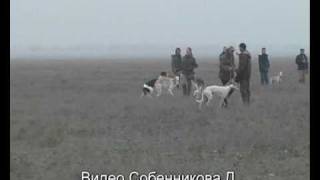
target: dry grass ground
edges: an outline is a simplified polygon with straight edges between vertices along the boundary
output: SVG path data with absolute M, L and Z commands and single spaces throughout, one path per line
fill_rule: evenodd
M 190 98 L 183 98 L 180 90 L 175 91 L 176 97 L 165 95 L 158 99 L 139 99 L 143 82 L 157 76 L 160 71 L 171 69 L 168 60 L 122 62 L 97 60 L 39 61 L 11 61 L 11 68 L 11 171 L 11 180 L 73 180 L 80 179 L 81 170 L 88 170 L 93 173 L 116 174 L 127 174 L 134 170 L 144 173 L 156 171 L 160 174 L 225 174 L 227 170 L 235 171 L 236 180 L 261 180 L 265 179 L 280 180 L 294 180 L 309 179 L 309 129 L 310 109 L 309 82 L 304 85 L 298 84 L 298 76 L 293 59 L 272 59 L 271 74 L 276 74 L 281 70 L 284 74 L 282 85 L 264 87 L 260 86 L 257 64 L 253 62 L 253 71 L 251 83 L 252 103 L 248 108 L 241 107 L 240 92 L 233 93 L 228 109 L 217 110 L 216 103 L 200 112 L 197 108 L 197 104 Z M 195 72 L 209 84 L 219 84 L 217 60 L 199 61 L 199 67 Z

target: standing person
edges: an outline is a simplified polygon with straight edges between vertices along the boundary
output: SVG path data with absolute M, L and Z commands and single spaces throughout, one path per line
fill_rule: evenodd
M 228 48 L 226 48 L 225 53 L 221 54 L 220 57 L 219 73 L 219 77 L 223 85 L 226 85 L 230 80 L 234 78 L 235 63 L 234 62 L 234 49 L 232 46 Z
M 234 76 L 235 65 L 234 58 L 234 49 L 231 45 L 229 48 L 224 48 L 224 53 L 221 54 L 220 57 L 219 73 L 219 77 L 221 81 L 223 86 L 224 86 L 231 80 L 233 80 Z M 227 107 L 228 105 L 227 98 L 225 98 L 224 101 L 224 106 Z M 232 89 L 229 93 L 227 97 L 228 97 L 232 94 L 234 90 Z
M 296 60 L 297 68 L 299 72 L 299 82 L 301 83 L 305 83 L 305 76 L 308 72 L 308 59 L 306 55 L 305 54 L 304 49 L 300 49 L 300 54 L 296 56 Z
M 196 60 L 194 57 L 192 53 L 192 50 L 189 46 L 186 50 L 186 55 L 183 57 L 182 62 L 182 70 L 183 80 L 182 84 L 183 94 L 186 96 L 190 96 L 191 92 L 192 86 L 191 80 L 194 80 L 194 69 L 198 67 L 198 63 L 197 65 Z
M 224 50 L 220 53 L 219 58 L 221 59 L 222 56 L 226 53 L 227 49 L 228 48 L 224 46 L 223 49 Z
M 235 71 L 237 72 L 236 81 L 240 83 L 240 91 L 242 100 L 245 105 L 249 105 L 250 101 L 250 86 L 251 66 L 251 57 L 250 53 L 246 50 L 246 44 L 244 43 L 239 44 L 240 52 L 238 55 L 239 57 L 239 62 L 238 69 Z
M 260 75 L 261 79 L 261 83 L 262 85 L 266 85 L 269 84 L 269 79 L 268 75 L 270 64 L 268 56 L 268 54 L 266 54 L 266 48 L 262 48 L 262 52 L 261 55 L 258 56 L 259 66 Z
M 182 65 L 181 67 L 182 63 L 181 50 L 180 48 L 176 48 L 175 50 L 175 54 L 173 55 L 171 55 L 171 63 L 172 73 L 177 76 L 181 76 L 180 75 L 182 69 Z

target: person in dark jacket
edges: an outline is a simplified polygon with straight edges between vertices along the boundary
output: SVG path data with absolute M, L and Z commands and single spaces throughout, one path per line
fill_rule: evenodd
M 296 56 L 296 60 L 297 68 L 299 72 L 299 82 L 301 83 L 305 83 L 305 76 L 308 72 L 308 59 L 306 55 L 305 54 L 304 49 L 300 49 L 300 54 Z
M 249 105 L 250 101 L 250 87 L 251 67 L 251 55 L 246 49 L 246 44 L 244 43 L 239 44 L 240 52 L 238 55 L 239 57 L 239 62 L 238 69 L 236 69 L 237 76 L 236 77 L 235 81 L 239 83 L 240 83 L 240 91 L 242 100 L 245 105 Z
M 192 50 L 189 46 L 186 51 L 186 55 L 183 57 L 182 62 L 182 73 L 183 77 L 182 84 L 183 94 L 186 96 L 190 96 L 192 87 L 192 82 L 190 81 L 194 80 L 194 69 L 198 67 L 198 63 L 197 65 L 196 60 L 194 57 L 192 53 Z
M 180 48 L 176 48 L 175 53 L 174 55 L 171 55 L 171 63 L 172 73 L 177 76 L 180 76 L 180 74 L 182 70 L 182 65 L 181 67 L 182 63 L 181 50 Z
M 260 76 L 261 80 L 261 84 L 264 85 L 270 84 L 269 83 L 269 75 L 268 75 L 270 64 L 268 56 L 268 54 L 266 54 L 266 48 L 262 48 L 262 52 L 261 55 L 258 56 L 259 66 Z
M 230 80 L 234 78 L 235 63 L 234 62 L 234 49 L 232 46 L 228 48 L 226 48 L 225 53 L 221 54 L 220 57 L 219 73 L 219 77 L 223 85 L 226 85 Z

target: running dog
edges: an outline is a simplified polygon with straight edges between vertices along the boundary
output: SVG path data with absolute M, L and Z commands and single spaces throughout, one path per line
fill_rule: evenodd
M 281 83 L 283 74 L 281 70 L 277 76 L 273 76 L 270 78 L 271 84 L 278 83 L 276 84 L 280 84 Z
M 144 84 L 142 89 L 142 93 L 140 97 L 146 96 L 151 97 L 152 97 L 151 95 L 155 90 L 157 94 L 156 95 L 158 98 L 162 93 L 162 89 L 166 89 L 169 93 L 170 95 L 174 96 L 173 91 L 173 89 L 177 87 L 179 84 L 179 80 L 180 80 L 179 76 L 175 76 L 171 75 L 166 72 L 161 72 L 160 76 L 145 83 Z
M 225 86 L 221 86 L 215 85 L 205 87 L 201 93 L 201 99 L 196 99 L 196 103 L 197 101 L 199 104 L 199 109 L 203 108 L 202 107 L 202 104 L 206 103 L 207 107 L 208 106 L 214 95 L 215 95 L 221 98 L 220 103 L 220 107 L 226 107 L 227 105 L 227 100 L 235 90 L 239 90 L 237 86 L 233 84 L 230 84 Z M 195 93 L 197 97 L 199 97 L 199 93 L 201 92 L 197 91 L 199 92 Z

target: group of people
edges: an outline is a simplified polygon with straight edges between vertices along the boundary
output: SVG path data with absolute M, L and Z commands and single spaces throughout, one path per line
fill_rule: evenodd
M 194 74 L 194 69 L 198 67 L 198 63 L 197 65 L 196 60 L 194 57 L 192 53 L 192 50 L 189 46 L 186 50 L 186 52 L 185 56 L 182 57 L 181 54 L 181 50 L 180 48 L 176 48 L 175 53 L 176 54 L 172 55 L 172 71 L 174 75 L 181 77 L 181 83 L 183 91 L 183 95 L 190 96 L 192 88 L 192 84 L 191 81 L 194 80 L 195 76 L 194 78 L 195 72 Z
M 238 67 L 236 67 L 234 54 L 235 50 L 232 46 L 223 48 L 223 52 L 219 56 L 219 77 L 223 86 L 230 82 L 234 81 L 240 85 L 240 91 L 242 100 L 245 105 L 249 105 L 250 101 L 250 87 L 251 65 L 252 57 L 246 47 L 246 43 L 240 43 L 239 48 L 240 52 L 236 54 L 239 60 Z M 192 88 L 192 81 L 195 77 L 194 69 L 198 67 L 198 65 L 192 53 L 192 50 L 189 46 L 186 50 L 186 54 L 182 57 L 180 48 L 176 48 L 175 54 L 171 56 L 171 65 L 173 74 L 177 76 L 181 77 L 181 84 L 184 96 L 190 96 Z M 262 48 L 261 54 L 258 56 L 260 76 L 261 78 L 261 84 L 265 85 L 269 84 L 269 76 L 268 74 L 270 66 L 270 63 L 268 55 L 266 52 L 266 48 Z M 300 54 L 296 56 L 296 63 L 298 67 L 299 74 L 299 82 L 304 83 L 305 81 L 305 76 L 308 72 L 308 59 L 304 52 L 304 49 L 300 49 Z
M 269 78 L 268 71 L 269 73 L 270 64 L 269 60 L 268 55 L 266 52 L 266 48 L 262 48 L 262 51 L 258 58 L 259 62 L 259 68 L 261 80 L 261 84 L 264 85 L 269 84 Z M 299 82 L 301 83 L 305 83 L 306 75 L 308 72 L 308 67 L 309 63 L 308 62 L 308 58 L 305 53 L 305 51 L 304 49 L 300 49 L 300 54 L 297 55 L 295 60 L 299 74 Z

